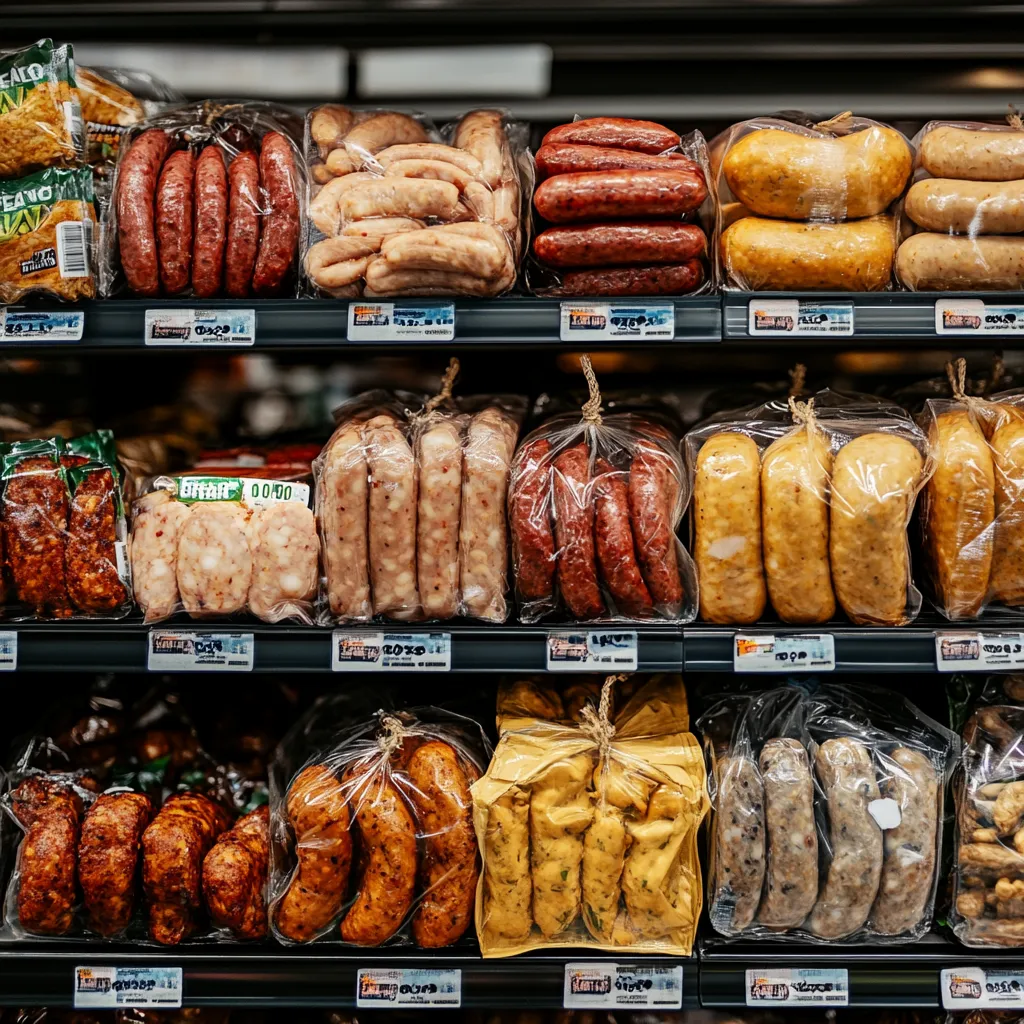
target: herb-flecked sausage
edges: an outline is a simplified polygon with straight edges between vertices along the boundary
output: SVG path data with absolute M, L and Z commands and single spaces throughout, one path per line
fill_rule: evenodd
M 257 157 L 251 150 L 244 150 L 235 156 L 228 169 L 229 201 L 225 266 L 225 292 L 229 297 L 244 298 L 250 293 L 260 236 L 259 168 Z
M 228 197 L 227 192 L 227 179 L 223 156 L 218 145 L 208 145 L 202 151 L 196 163 L 195 176 L 195 213 L 193 290 L 197 298 L 212 298 L 221 291 L 223 277 Z
M 561 593 L 573 615 L 578 619 L 596 618 L 605 610 L 598 583 L 595 555 L 594 530 L 594 510 L 590 485 L 589 452 L 587 443 L 581 443 L 562 452 L 554 461 L 553 483 L 558 576 Z
M 133 143 L 123 158 L 118 173 L 116 204 L 120 258 L 129 288 L 140 295 L 155 296 L 159 294 L 159 269 L 157 243 L 154 222 L 154 205 L 158 176 L 169 146 L 168 135 L 162 129 L 151 129 L 142 133 Z
M 252 284 L 253 293 L 259 296 L 275 295 L 280 292 L 295 260 L 298 245 L 299 227 L 299 211 L 297 195 L 298 176 L 293 154 L 288 140 L 278 132 L 268 132 L 262 139 L 260 158 L 260 181 L 269 205 L 269 212 L 265 215 Z
M 167 159 L 160 174 L 156 196 L 156 230 L 159 258 L 160 284 L 165 295 L 177 295 L 189 287 L 193 249 L 193 213 L 194 157 L 189 149 L 174 151 Z

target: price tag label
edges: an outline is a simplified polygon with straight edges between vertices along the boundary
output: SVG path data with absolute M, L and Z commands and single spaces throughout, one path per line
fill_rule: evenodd
M 83 338 L 85 314 L 82 310 L 49 312 L 39 311 L 6 310 L 0 307 L 0 341 L 23 343 L 50 342 L 77 342 Z
M 563 1008 L 570 1009 L 611 1008 L 655 1008 L 663 1010 L 682 1009 L 683 970 L 681 966 L 581 962 L 565 964 Z
M 562 302 L 560 309 L 560 337 L 561 341 L 584 342 L 600 339 L 650 339 L 673 340 L 675 327 L 675 309 L 672 303 L 633 305 L 610 303 L 583 304 L 572 302 Z
M 1017 303 L 992 303 L 979 299 L 967 299 L 952 298 L 935 301 L 935 329 L 937 334 L 961 335 L 984 334 L 1024 334 L 1024 305 Z
M 942 631 L 935 634 L 936 667 L 938 671 L 950 672 L 983 671 L 1024 667 L 1024 634 L 1013 632 Z
M 751 635 L 745 634 L 734 634 L 734 672 L 826 672 L 835 670 L 834 637 L 830 634 Z
M 220 310 L 176 308 L 172 309 L 148 309 L 145 314 L 144 341 L 147 346 L 252 346 L 255 341 L 255 309 L 224 309 Z
M 828 1006 L 849 1006 L 849 985 L 847 969 L 838 968 L 818 969 L 798 969 L 768 968 L 746 971 L 746 1006 L 781 1005 Z
M 748 333 L 752 336 L 852 336 L 854 332 L 854 306 L 852 302 L 834 302 L 806 301 L 794 299 L 752 300 L 748 306 Z
M 451 634 L 442 632 L 407 634 L 335 630 L 332 639 L 332 671 L 412 671 L 447 672 L 451 670 Z
M 546 671 L 594 671 L 635 672 L 638 665 L 638 644 L 636 632 L 613 629 L 582 631 L 556 631 L 548 634 L 546 649 Z
M 947 1010 L 964 1010 L 978 1008 L 1024 1006 L 1024 971 L 1011 969 L 987 969 L 979 967 L 942 969 L 940 986 L 943 1008 Z
M 0 671 L 17 671 L 18 651 L 18 633 L 11 631 L 0 631 Z
M 377 303 L 360 301 L 350 303 L 348 310 L 348 323 L 347 340 L 352 341 L 385 342 L 390 341 L 452 341 L 455 336 L 455 303 L 407 302 L 402 303 L 388 302 Z
M 199 671 L 232 671 L 245 672 L 252 671 L 254 662 L 254 633 L 240 633 L 198 632 L 152 629 L 149 634 L 148 667 L 149 671 L 174 672 Z
M 125 1007 L 141 1007 L 178 1008 L 182 1006 L 183 973 L 181 968 L 171 967 L 75 967 L 73 1003 L 75 1009 L 113 1009 Z
M 359 969 L 357 976 L 356 1008 L 375 1008 L 399 1006 L 440 1007 L 457 1008 L 461 1006 L 461 969 Z

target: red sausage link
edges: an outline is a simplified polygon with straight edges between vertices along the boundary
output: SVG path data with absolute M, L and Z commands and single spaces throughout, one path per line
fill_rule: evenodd
M 656 155 L 609 147 L 565 144 L 550 144 L 541 146 L 536 155 L 535 162 L 538 179 L 565 173 L 629 169 L 642 170 L 664 169 L 667 165 L 674 169 L 687 169 L 700 172 L 699 165 L 689 158 L 679 153 Z
M 564 273 L 561 286 L 550 290 L 550 294 L 558 296 L 635 296 L 684 294 L 698 287 L 703 277 L 703 269 L 699 260 L 693 260 L 681 265 L 654 265 L 591 270 L 569 271 Z
M 244 150 L 236 155 L 229 166 L 229 203 L 226 256 L 225 292 L 230 297 L 243 298 L 249 295 L 259 242 L 259 172 L 257 156 L 250 150 Z
M 639 442 L 631 464 L 628 488 L 629 509 L 637 551 L 645 580 L 656 605 L 670 615 L 679 614 L 683 599 L 683 588 L 679 573 L 674 526 L 674 514 L 679 491 L 678 468 L 674 466 L 667 453 L 651 442 Z
M 223 155 L 219 147 L 212 144 L 204 148 L 196 162 L 195 181 L 195 225 L 193 290 L 196 297 L 207 298 L 217 296 L 222 287 L 226 233 L 227 205 L 227 180 Z
M 601 146 L 634 150 L 645 153 L 660 153 L 678 146 L 681 138 L 663 125 L 651 121 L 606 117 L 600 117 L 580 120 L 554 128 L 543 137 L 542 145 L 561 143 Z
M 598 583 L 595 556 L 594 529 L 594 510 L 589 482 L 589 450 L 584 442 L 562 452 L 554 461 L 553 481 L 558 578 L 562 595 L 574 616 L 582 620 L 597 618 L 605 611 Z
M 703 231 L 698 225 L 673 222 L 607 223 L 549 228 L 534 239 L 533 254 L 548 266 L 562 268 L 686 262 L 703 254 L 706 248 L 706 239 Z
M 627 489 L 622 473 L 617 472 L 606 460 L 598 458 L 595 463 L 594 498 L 596 521 L 596 551 L 603 578 L 620 612 L 633 617 L 641 617 L 653 609 L 652 599 L 636 561 L 633 537 L 630 522 Z
M 549 599 L 553 596 L 555 564 L 554 540 L 551 523 L 550 493 L 551 465 L 550 461 L 551 443 L 547 438 L 539 438 L 524 445 L 516 456 L 510 490 L 510 519 L 517 590 L 522 600 L 533 601 Z
M 120 256 L 128 286 L 139 295 L 154 296 L 159 295 L 159 270 L 154 218 L 154 202 L 158 175 L 169 146 L 168 134 L 159 129 L 151 129 L 144 132 L 137 138 L 123 158 L 119 171 L 116 202 Z
M 698 208 L 707 196 L 707 187 L 702 173 L 686 169 L 664 170 L 628 170 L 563 174 L 548 179 L 539 185 L 534 195 L 534 206 L 542 217 L 553 223 L 610 219 L 660 218 L 682 216 Z
M 270 209 L 265 218 L 252 284 L 255 295 L 272 295 L 279 292 L 296 257 L 299 232 L 299 213 L 297 195 L 297 171 L 291 148 L 286 138 L 278 132 L 268 132 L 262 139 L 260 161 L 260 174 L 263 191 L 267 194 Z
M 190 150 L 174 151 L 167 159 L 160 174 L 156 197 L 156 228 L 159 257 L 161 287 L 166 295 L 175 295 L 187 289 L 190 280 L 193 245 L 193 199 L 194 157 Z

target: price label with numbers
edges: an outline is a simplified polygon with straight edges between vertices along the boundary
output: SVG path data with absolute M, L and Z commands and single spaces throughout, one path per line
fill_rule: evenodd
M 560 337 L 561 341 L 582 342 L 598 339 L 651 339 L 674 340 L 675 310 L 672 303 L 633 305 L 610 303 L 595 303 L 562 302 L 560 309 Z
M 75 967 L 73 1003 L 75 1009 L 115 1009 L 124 1007 L 163 1008 L 180 1008 L 182 1004 L 182 969 L 173 967 Z
M 52 342 L 77 342 L 83 338 L 85 313 L 79 310 L 49 312 L 45 311 L 5 310 L 0 306 L 0 341 L 19 343 Z
M 948 1010 L 962 1010 L 980 1008 L 1024 1006 L 1024 972 L 1018 969 L 991 969 L 973 967 L 942 969 L 940 986 L 943 1009 Z
M 357 976 L 356 1008 L 378 1008 L 398 1006 L 441 1007 L 456 1008 L 461 1007 L 461 969 L 359 969 Z
M 409 301 L 401 303 L 356 301 L 349 304 L 347 339 L 351 341 L 451 341 L 455 336 L 455 303 L 419 302 Z
M 938 671 L 950 672 L 983 671 L 1024 667 L 1024 637 L 1021 633 L 1001 632 L 955 631 L 938 631 L 935 636 L 936 665 Z
M 849 989 L 848 970 L 840 968 L 814 969 L 797 969 L 767 968 L 746 971 L 746 1006 L 783 1005 L 826 1006 L 830 1007 L 845 1006 L 849 1005 Z
M 145 315 L 144 341 L 147 346 L 251 346 L 255 343 L 256 327 L 255 309 L 175 309 L 148 309 Z
M 17 671 L 18 655 L 18 633 L 13 631 L 0 631 L 0 671 Z
M 734 634 L 734 670 L 738 672 L 822 672 L 835 670 L 834 637 L 830 634 L 798 634 L 778 635 L 756 634 Z
M 852 302 L 826 302 L 791 299 L 769 300 L 759 299 L 750 301 L 748 308 L 748 333 L 752 336 L 852 336 L 854 332 L 854 306 Z
M 451 670 L 451 634 L 443 632 L 408 634 L 335 630 L 332 639 L 332 671 L 415 671 L 446 672 Z
M 638 669 L 638 645 L 636 632 L 617 629 L 601 629 L 584 631 L 554 631 L 547 636 L 546 667 L 548 671 L 591 671 L 632 672 Z
M 1024 333 L 1024 306 L 1019 303 L 989 302 L 979 299 L 951 298 L 935 301 L 935 329 L 937 334 L 969 335 L 980 334 L 1015 334 Z
M 252 671 L 254 662 L 254 633 L 225 633 L 184 631 L 153 629 L 149 634 L 148 669 L 152 671 L 176 672 L 181 671 Z
M 567 1009 L 612 1008 L 655 1008 L 663 1010 L 682 1009 L 683 974 L 681 966 L 580 962 L 566 964 L 564 971 L 563 1007 Z

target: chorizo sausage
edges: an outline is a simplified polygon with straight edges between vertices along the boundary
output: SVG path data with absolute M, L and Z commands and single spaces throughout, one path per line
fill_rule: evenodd
M 193 246 L 193 212 L 194 158 L 192 152 L 187 149 L 173 152 L 164 163 L 159 179 L 156 196 L 156 230 L 159 260 L 160 282 L 164 293 L 173 296 L 185 291 L 190 283 Z
M 558 143 L 549 143 L 542 146 L 536 153 L 535 162 L 538 180 L 560 174 L 593 171 L 624 170 L 656 170 L 669 166 L 699 172 L 699 166 L 689 158 L 679 153 L 653 155 L 630 150 L 600 146 Z
M 226 174 L 223 155 L 218 145 L 210 144 L 202 150 L 195 166 L 195 221 L 193 275 L 192 281 L 194 294 L 200 298 L 212 298 L 220 292 L 223 278 L 228 198 Z
M 225 292 L 229 297 L 244 298 L 249 296 L 260 238 L 259 169 L 256 155 L 249 149 L 237 154 L 231 162 L 228 172 L 229 188 L 229 201 L 226 252 Z
M 563 174 L 549 178 L 539 185 L 534 195 L 534 207 L 543 218 L 555 224 L 606 219 L 660 218 L 682 216 L 698 208 L 707 197 L 707 187 L 702 174 L 685 168 L 659 170 L 628 170 Z
M 701 284 L 704 274 L 700 260 L 693 260 L 681 265 L 654 265 L 590 270 L 568 271 L 563 274 L 561 284 L 547 293 L 556 296 L 632 296 L 685 294 L 694 290 Z
M 169 147 L 169 138 L 162 129 L 149 129 L 141 134 L 133 143 L 123 158 L 118 173 L 116 204 L 120 258 L 129 288 L 141 296 L 155 296 L 159 294 L 159 266 L 157 244 L 154 222 L 154 205 L 158 176 Z
M 697 225 L 674 222 L 649 222 L 594 224 L 549 228 L 534 238 L 533 253 L 542 263 L 555 268 L 641 264 L 679 264 L 701 256 L 707 246 L 703 230 Z
M 259 165 L 261 186 L 266 196 L 269 208 L 264 217 L 258 252 L 252 279 L 252 289 L 256 296 L 273 296 L 280 292 L 296 257 L 300 224 L 297 191 L 298 176 L 290 142 L 278 132 L 270 131 L 262 139 Z
M 512 471 L 513 479 L 509 493 L 509 513 L 517 591 L 521 599 L 529 602 L 551 600 L 553 593 L 556 560 L 551 519 L 551 442 L 546 438 L 537 438 L 526 443 L 516 455 Z
M 598 583 L 594 539 L 594 511 L 590 484 L 589 451 L 587 443 L 581 443 L 560 453 L 553 463 L 553 483 L 558 580 L 562 595 L 576 619 L 591 619 L 602 615 L 605 609 Z
M 680 137 L 662 125 L 651 121 L 609 117 L 585 118 L 554 128 L 547 132 L 542 141 L 542 146 L 564 143 L 568 144 L 602 146 L 638 151 L 644 153 L 661 153 L 679 146 Z
M 605 460 L 600 458 L 595 461 L 594 495 L 596 551 L 603 578 L 616 604 L 618 611 L 630 617 L 641 617 L 653 610 L 653 601 L 636 562 L 633 536 L 630 524 L 628 493 L 623 477 Z

